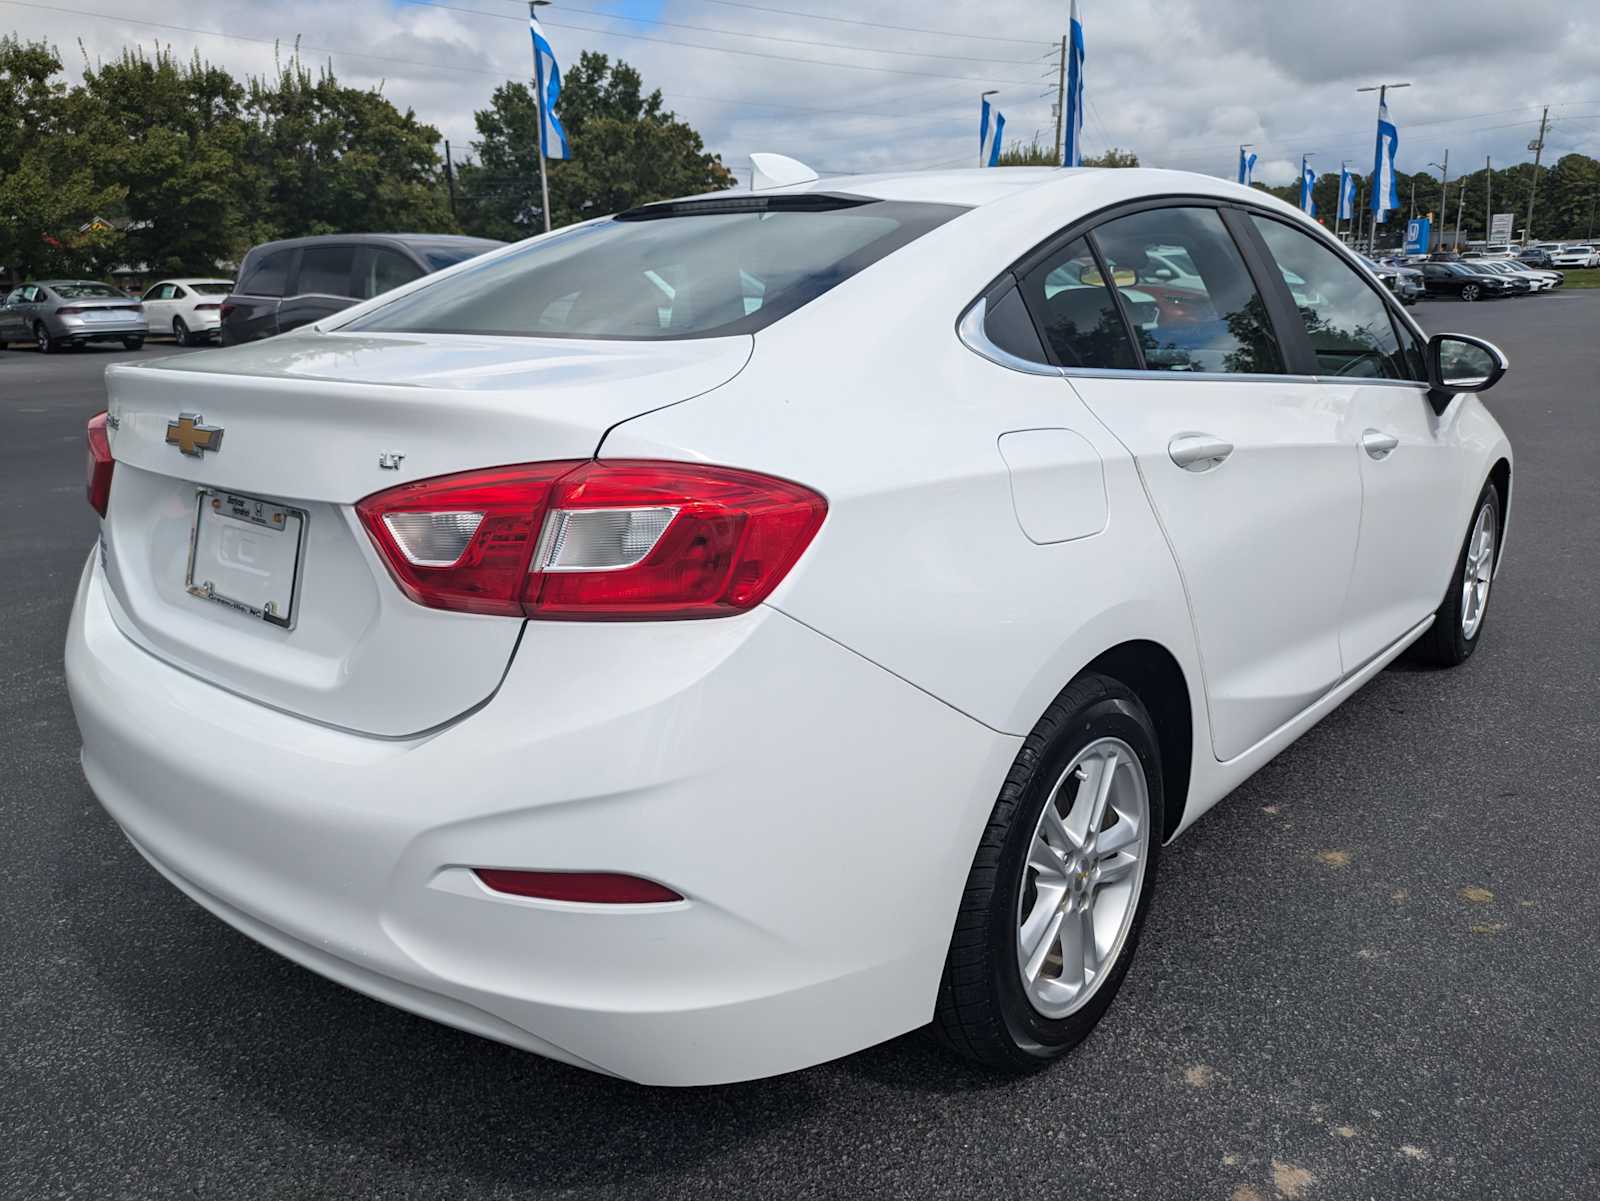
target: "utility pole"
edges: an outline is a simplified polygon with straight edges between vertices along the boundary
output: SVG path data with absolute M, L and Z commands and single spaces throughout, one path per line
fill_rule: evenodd
M 1416 176 L 1413 174 L 1411 179 L 1410 200 L 1408 208 L 1408 223 L 1415 218 L 1415 210 Z
M 1591 195 L 1591 211 L 1589 216 L 1588 229 L 1586 240 L 1592 242 L 1594 231 L 1596 205 L 1596 201 L 1600 199 L 1600 190 Z
M 1058 69 L 1058 81 L 1057 102 L 1055 108 L 1056 123 L 1054 148 L 1057 165 L 1061 161 L 1063 150 L 1062 142 L 1063 136 L 1064 104 L 1068 38 L 1064 34 L 1060 43 L 1060 55 Z
M 1441 221 L 1447 223 L 1448 219 L 1447 199 L 1448 193 L 1448 167 L 1449 151 L 1447 147 L 1443 156 L 1444 161 L 1440 166 L 1442 174 L 1440 210 Z M 1441 231 L 1441 243 L 1442 241 L 1442 229 Z
M 1525 228 L 1525 237 L 1531 241 L 1533 230 L 1532 224 L 1537 185 L 1537 175 L 1545 142 L 1545 137 L 1548 125 L 1548 105 L 1543 110 L 1538 137 L 1527 147 L 1535 152 L 1529 197 L 1528 215 Z
M 456 192 L 449 140 L 445 140 L 444 144 L 445 150 L 445 172 L 449 194 L 449 202 L 452 218 L 456 217 Z
M 1457 225 L 1455 231 L 1455 238 L 1454 247 L 1459 250 L 1461 242 L 1461 227 L 1463 218 L 1466 189 L 1464 177 L 1458 189 L 1459 193 Z
M 1490 233 L 1492 225 L 1492 160 L 1491 156 L 1486 155 L 1485 178 L 1486 187 L 1485 210 L 1485 250 L 1487 251 L 1489 243 Z

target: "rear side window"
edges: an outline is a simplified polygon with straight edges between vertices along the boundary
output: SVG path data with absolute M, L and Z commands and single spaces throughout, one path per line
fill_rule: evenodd
M 284 296 L 293 250 L 282 249 L 263 254 L 247 265 L 238 285 L 239 294 L 278 297 Z
M 662 205 L 579 226 L 425 286 L 343 327 L 352 330 L 544 336 L 643 340 L 716 336 L 754 332 L 806 303 L 960 211 L 954 206 L 873 201 L 812 195 L 803 197 L 743 198 Z
M 206 282 L 190 285 L 190 289 L 197 293 L 205 295 L 226 295 L 232 290 L 232 284 L 220 282 Z
M 1284 359 L 1264 303 L 1254 285 L 1239 250 L 1216 210 L 1202 207 L 1175 207 L 1147 210 L 1111 220 L 1096 228 L 1091 235 L 1130 318 L 1146 369 L 1229 374 L 1284 373 Z
M 367 299 L 410 282 L 424 274 L 423 270 L 405 256 L 395 251 L 382 248 L 371 248 L 364 255 L 360 263 L 357 290 L 361 299 Z
M 351 281 L 356 249 L 352 244 L 307 246 L 303 251 L 295 292 L 301 295 L 316 294 L 350 298 L 352 292 Z
M 1409 379 L 1412 372 L 1401 349 L 1387 304 L 1366 278 L 1334 251 L 1307 234 L 1278 221 L 1253 215 L 1251 219 L 1259 230 L 1290 291 L 1313 350 L 1318 375 L 1363 378 Z
M 1058 362 L 1064 366 L 1132 370 L 1139 366 L 1126 324 L 1086 241 L 1079 237 L 1051 256 L 1026 276 L 1021 288 L 1042 334 Z

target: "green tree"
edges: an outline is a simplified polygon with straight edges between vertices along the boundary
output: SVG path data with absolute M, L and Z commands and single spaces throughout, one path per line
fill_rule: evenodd
M 560 226 L 667 198 L 731 187 L 735 178 L 717 156 L 706 152 L 700 134 L 663 107 L 660 90 L 644 93 L 639 72 L 621 60 L 614 62 L 604 55 L 586 51 L 564 78 L 558 113 L 567 133 L 572 158 L 547 162 L 553 226 Z M 514 81 L 496 88 L 489 107 L 475 114 L 478 139 L 471 145 L 476 159 L 460 169 L 461 218 L 467 232 L 511 241 L 542 231 L 542 205 L 536 149 L 535 109 L 529 86 Z
M 127 189 L 122 213 L 131 221 L 118 246 L 125 261 L 155 273 L 216 273 L 220 262 L 237 261 L 249 243 L 244 218 L 253 199 L 246 186 L 251 177 L 241 172 L 247 132 L 242 110 L 245 90 L 227 71 L 202 62 L 198 55 L 185 64 L 159 46 L 152 57 L 130 49 L 108 64 L 85 67 L 83 87 L 74 90 L 67 104 L 77 135 L 94 143 L 93 172 L 100 185 Z
M 380 91 L 343 86 L 328 66 L 314 78 L 295 55 L 272 79 L 250 79 L 244 104 L 248 123 L 240 166 L 242 185 L 259 199 L 256 215 L 249 227 L 248 240 L 338 232 L 445 232 L 456 228 L 449 211 L 437 130 L 419 121 L 411 109 L 402 114 Z
M 998 166 L 1057 166 L 1060 162 L 1060 151 L 1035 139 L 1027 143 L 1018 141 L 1003 149 L 998 162 Z M 1136 153 L 1111 147 L 1102 155 L 1083 158 L 1082 165 L 1086 167 L 1129 168 L 1139 166 L 1139 159 Z
M 102 233 L 80 234 L 79 229 L 95 212 L 111 208 L 121 201 L 125 189 L 97 183 L 93 164 L 97 147 L 73 129 L 69 116 L 69 90 L 56 77 L 62 68 L 58 53 L 46 43 L 27 43 L 8 35 L 0 38 L 0 263 L 13 279 L 61 274 L 94 274 L 114 252 L 115 237 Z

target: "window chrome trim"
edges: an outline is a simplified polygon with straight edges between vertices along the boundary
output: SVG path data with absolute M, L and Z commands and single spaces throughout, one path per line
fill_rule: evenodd
M 1333 382 L 1306 375 L 1255 373 L 1223 373 L 1102 368 L 1063 367 L 1058 370 L 1067 379 L 1075 377 L 1212 382 L 1302 384 Z
M 957 324 L 958 339 L 970 350 L 997 365 L 1025 374 L 1060 377 L 1065 370 L 1053 365 L 1023 358 L 1001 348 L 990 339 L 985 330 L 986 310 L 986 298 L 981 296 L 965 312 Z
M 1362 387 L 1377 386 L 1409 388 L 1426 392 L 1432 386 L 1424 381 L 1405 379 L 1371 378 L 1364 377 L 1316 376 L 1313 382 L 1324 384 Z

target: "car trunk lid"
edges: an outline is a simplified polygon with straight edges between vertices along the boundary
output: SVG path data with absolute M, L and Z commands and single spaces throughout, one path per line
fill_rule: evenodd
M 408 481 L 503 464 L 592 457 L 607 428 L 626 418 L 712 390 L 738 373 L 750 357 L 750 337 L 650 342 L 305 333 L 233 348 L 109 368 L 110 449 L 117 461 L 101 540 L 114 614 L 124 632 L 159 658 L 243 696 L 320 722 L 384 737 L 408 737 L 452 720 L 494 694 L 520 636 L 520 620 L 424 608 L 406 599 L 389 575 L 351 507 L 367 495 Z M 240 609 L 235 584 L 255 573 L 282 580 L 292 575 L 274 620 Z M 204 596 L 212 554 L 224 555 L 228 582 Z

